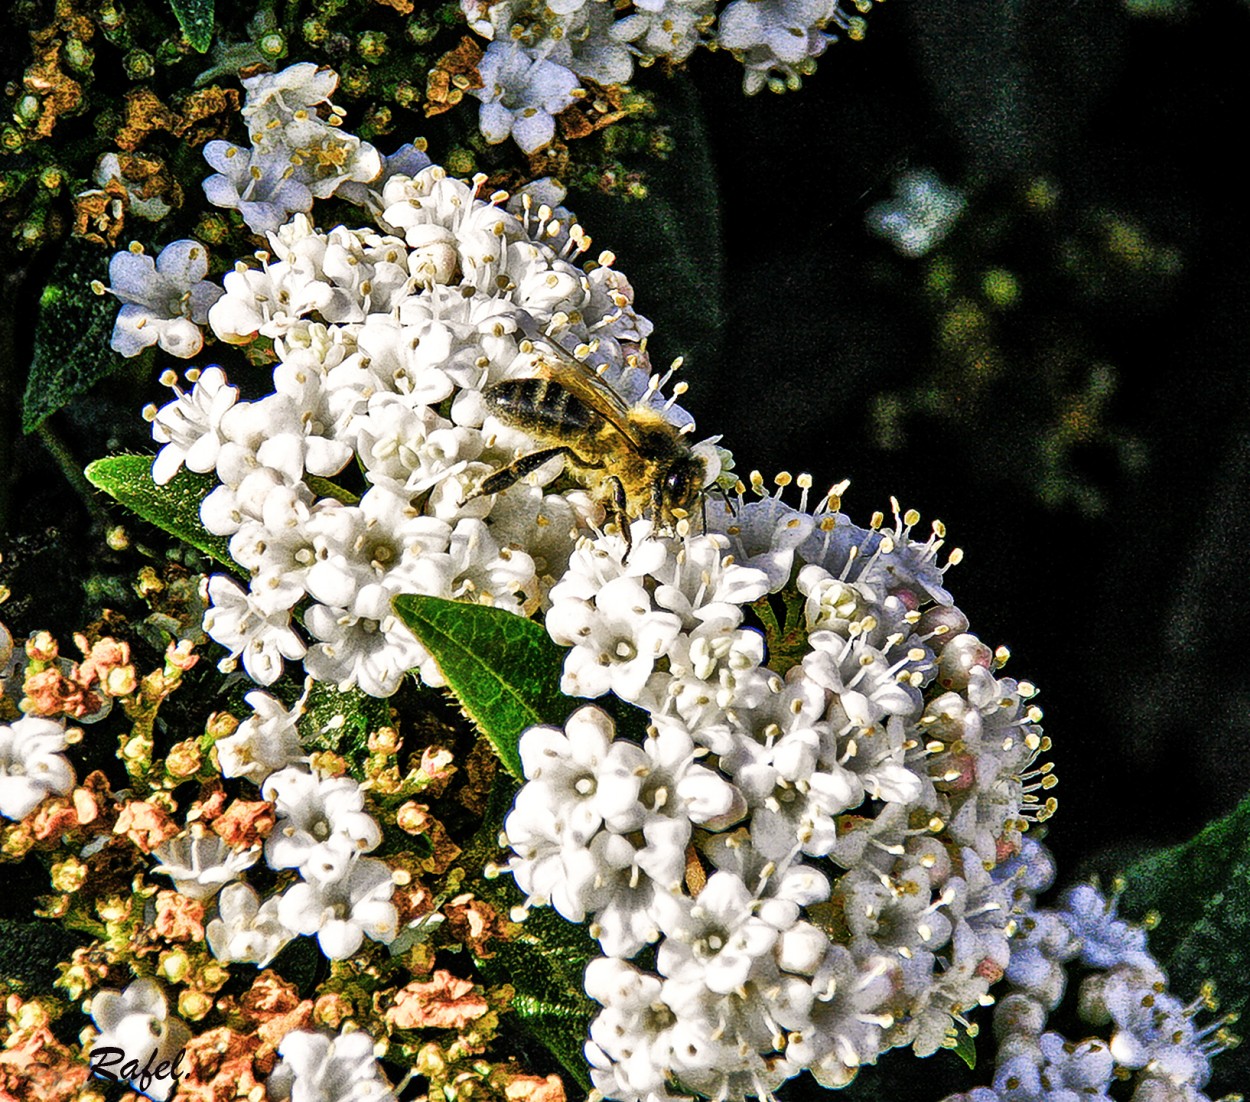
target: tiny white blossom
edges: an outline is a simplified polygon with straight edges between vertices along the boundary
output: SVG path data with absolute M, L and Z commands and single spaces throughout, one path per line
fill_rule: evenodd
M 225 885 L 236 879 L 260 857 L 260 845 L 255 845 L 246 850 L 235 850 L 216 834 L 186 831 L 157 847 L 153 852 L 160 862 L 152 871 L 171 877 L 180 893 L 190 898 L 200 900 L 209 899 Z
M 221 426 L 224 415 L 237 401 L 238 391 L 236 387 L 228 386 L 224 372 L 215 366 L 201 372 L 189 395 L 174 387 L 177 398 L 152 415 L 152 433 L 154 440 L 164 445 L 153 464 L 152 477 L 157 486 L 168 483 L 184 463 L 192 471 L 207 473 L 215 468 L 222 443 Z
M 211 604 L 205 614 L 203 630 L 232 653 L 220 665 L 230 668 L 240 656 L 249 676 L 259 684 L 270 685 L 280 676 L 283 666 L 282 658 L 297 659 L 304 657 L 307 648 L 290 625 L 290 611 L 267 612 L 248 592 L 224 575 L 213 575 L 207 582 L 207 591 Z
M 261 903 L 255 891 L 247 884 L 233 883 L 223 889 L 217 899 L 217 914 L 205 927 L 206 938 L 211 951 L 218 960 L 233 963 L 254 963 L 263 969 L 291 939 L 292 933 L 278 919 L 278 897 L 272 897 Z
M 64 723 L 34 716 L 26 716 L 9 724 L 0 724 L 0 815 L 13 820 L 22 820 L 48 796 L 53 794 L 64 795 L 69 793 L 75 782 L 74 770 L 63 753 L 67 746 Z
M 162 985 L 154 979 L 142 978 L 133 982 L 122 992 L 105 989 L 96 992 L 91 996 L 90 1012 L 98 1032 L 87 1055 L 105 1048 L 119 1049 L 122 1054 L 120 1066 L 115 1064 L 114 1073 L 122 1067 L 132 1065 L 141 1070 L 128 1082 L 156 1102 L 166 1102 L 178 1083 L 171 1066 L 192 1036 L 191 1031 L 182 1020 L 170 1014 Z
M 479 126 L 483 135 L 492 144 L 500 143 L 511 135 L 524 152 L 533 153 L 550 143 L 555 133 L 554 116 L 574 103 L 573 91 L 579 87 L 577 76 L 568 69 L 539 55 L 517 42 L 491 42 L 477 67 L 484 86 L 470 93 L 482 101 Z
M 353 955 L 360 947 L 365 936 L 385 944 L 397 936 L 398 913 L 390 901 L 394 887 L 389 867 L 382 861 L 370 858 L 357 858 L 344 878 L 329 882 L 305 881 L 290 887 L 279 900 L 278 915 L 284 926 L 296 933 L 317 936 L 320 949 L 330 960 L 343 960 Z
M 341 1033 L 332 1037 L 306 1030 L 295 1030 L 286 1034 L 278 1046 L 278 1053 L 282 1058 L 265 1082 L 266 1096 L 276 1102 L 394 1102 L 394 1095 L 382 1077 L 374 1052 L 374 1042 L 368 1034 L 360 1031 Z
M 208 252 L 198 241 L 186 239 L 174 242 L 164 248 L 155 260 L 145 253 L 128 250 L 114 254 L 109 266 L 110 292 L 123 303 L 114 327 L 111 343 L 112 350 L 130 358 L 156 343 L 168 354 L 187 359 L 198 354 L 203 344 L 202 326 L 208 319 L 208 311 L 222 294 L 221 288 L 205 279 L 208 271 Z
M 296 722 L 302 712 L 302 703 L 289 710 L 268 693 L 256 691 L 246 694 L 245 701 L 253 710 L 253 714 L 239 725 L 233 734 L 214 742 L 220 767 L 224 777 L 244 777 L 259 785 L 272 773 L 304 759 Z

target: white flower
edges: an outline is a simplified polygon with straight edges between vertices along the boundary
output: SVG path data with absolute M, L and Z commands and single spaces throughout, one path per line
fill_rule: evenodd
M 956 188 L 947 187 L 931 169 L 915 169 L 901 174 L 894 182 L 895 195 L 892 200 L 876 204 L 867 211 L 864 222 L 873 233 L 890 241 L 901 255 L 911 258 L 919 258 L 936 248 L 949 234 L 960 217 L 966 205 L 965 195 Z
M 336 126 L 340 112 L 327 102 L 339 79 L 336 73 L 303 62 L 275 74 L 261 74 L 243 80 L 247 95 L 243 111 L 254 144 L 249 150 L 221 140 L 207 143 L 204 156 L 218 173 L 204 181 L 205 196 L 215 205 L 239 210 L 250 229 L 260 234 L 277 229 L 291 213 L 309 211 L 314 198 L 327 198 L 343 185 L 359 186 L 376 180 L 383 171 L 383 160 L 375 148 Z M 323 121 L 313 108 L 325 104 L 333 122 Z
M 776 74 L 771 86 L 795 87 L 800 74 L 805 75 L 813 71 L 815 58 L 822 54 L 833 37 L 823 30 L 837 12 L 837 0 L 736 0 L 721 12 L 717 26 L 718 43 L 736 54 L 747 69 L 744 79 L 744 90 L 749 94 L 757 93 Z
M 277 1048 L 282 1059 L 265 1082 L 267 1097 L 276 1102 L 394 1102 L 394 1095 L 383 1079 L 374 1054 L 374 1042 L 368 1034 L 358 1031 L 332 1036 L 296 1029 L 286 1034 Z
M 233 734 L 215 742 L 221 773 L 226 777 L 244 777 L 259 785 L 273 772 L 304 759 L 296 722 L 302 713 L 302 701 L 289 710 L 269 694 L 256 691 L 246 694 L 245 701 L 253 710 L 253 714 L 239 725 Z
M 194 357 L 202 349 L 203 337 L 200 327 L 207 321 L 209 309 L 222 293 L 221 288 L 205 280 L 208 269 L 207 249 L 197 241 L 187 239 L 174 242 L 164 248 L 155 260 L 143 252 L 125 251 L 114 254 L 109 266 L 110 292 L 123 303 L 114 327 L 111 343 L 112 350 L 130 358 L 156 343 L 165 352 L 184 359 Z
M 580 82 L 575 74 L 563 66 L 546 59 L 517 42 L 491 42 L 477 67 L 484 87 L 470 91 L 482 102 L 479 125 L 483 136 L 492 144 L 500 143 L 511 135 L 524 152 L 533 153 L 550 143 L 555 133 L 554 116 L 571 105 Z
M 342 689 L 358 686 L 370 695 L 385 697 L 393 695 L 407 672 L 420 666 L 426 683 L 439 684 L 433 670 L 428 667 L 429 655 L 397 617 L 389 611 L 390 594 L 377 585 L 362 587 L 352 609 L 331 607 L 319 604 L 311 605 L 305 616 L 305 626 L 316 641 L 305 654 L 305 668 L 315 679 L 336 684 Z
M 288 767 L 270 775 L 262 787 L 264 798 L 274 802 L 279 818 L 265 844 L 266 859 L 272 868 L 298 868 L 305 878 L 326 881 L 342 879 L 355 856 L 375 849 L 381 843 L 381 832 L 375 820 L 364 809 L 364 794 L 359 784 L 349 777 L 325 778 Z
M 321 104 L 326 103 L 338 84 L 338 74 L 329 69 L 322 69 L 310 61 L 291 65 L 276 73 L 260 73 L 243 80 L 246 98 L 242 113 L 250 128 L 253 140 L 259 144 L 265 140 L 269 128 L 266 124 L 275 119 L 284 122 Z
M 207 142 L 204 157 L 217 172 L 202 182 L 206 198 L 213 205 L 239 211 L 248 227 L 255 233 L 264 233 L 278 228 L 292 213 L 309 211 L 314 197 L 305 184 L 295 179 L 289 159 L 278 155 L 263 155 L 222 140 Z
M 792 571 L 797 548 L 809 537 L 814 525 L 814 518 L 785 504 L 778 497 L 766 496 L 760 500 L 738 505 L 737 510 L 730 510 L 723 501 L 709 505 L 709 525 L 727 534 L 735 563 L 761 571 L 767 576 L 770 591 L 776 592 L 786 584 Z
M 703 40 L 704 29 L 710 26 L 715 9 L 713 0 L 638 0 L 632 13 L 617 21 L 612 28 L 613 38 L 630 43 L 640 54 L 667 57 L 676 62 L 684 62 Z
M 557 601 L 547 613 L 547 631 L 556 642 L 573 648 L 566 658 L 561 686 L 566 695 L 596 697 L 610 691 L 629 702 L 639 699 L 658 659 L 669 651 L 681 631 L 681 621 L 675 614 L 654 609 L 646 589 L 632 578 L 621 577 L 604 584 L 591 602 L 576 599 Z
M 344 183 L 364 184 L 376 180 L 383 170 L 383 159 L 376 149 L 353 135 L 327 125 L 314 116 L 295 119 L 280 132 L 286 147 L 285 154 L 294 169 L 294 179 L 306 185 L 314 198 L 328 198 Z
M 511 815 L 524 815 L 532 804 L 534 813 L 554 816 L 558 831 L 577 844 L 586 844 L 606 819 L 612 820 L 629 812 L 637 800 L 641 782 L 639 771 L 646 768 L 646 756 L 633 743 L 612 740 L 613 723 L 605 713 L 594 707 L 582 707 L 567 720 L 563 731 L 550 727 L 532 727 L 520 738 L 519 749 L 527 781 Z
M 255 845 L 246 850 L 236 852 L 218 835 L 185 831 L 159 846 L 153 852 L 161 863 L 151 871 L 172 877 L 178 892 L 193 899 L 202 900 L 209 899 L 227 884 L 256 862 L 260 854 L 260 845 Z
M 728 872 L 717 871 L 693 900 L 684 897 L 673 901 L 678 905 L 661 913 L 662 928 L 666 937 L 657 950 L 657 966 L 663 976 L 688 981 L 695 978 L 713 992 L 725 994 L 743 986 L 756 964 L 776 943 L 779 931 L 756 915 L 757 905 L 753 894 L 739 878 Z
M 594 1085 L 609 1097 L 667 1097 L 665 1083 L 673 1063 L 673 1027 L 677 1017 L 662 999 L 662 982 L 659 977 L 640 972 L 630 964 L 615 958 L 603 957 L 590 961 L 585 971 L 585 991 L 605 1008 L 591 1023 L 586 1053 Z
M 67 795 L 75 783 L 74 770 L 62 752 L 67 748 L 67 740 L 63 723 L 33 716 L 26 716 L 9 724 L 0 724 L 0 814 L 12 820 L 22 820 L 50 794 Z
M 393 940 L 397 934 L 398 912 L 390 901 L 394 887 L 389 867 L 382 861 L 370 858 L 357 858 L 344 878 L 332 882 L 308 881 L 297 884 L 288 889 L 278 902 L 278 914 L 283 926 L 297 933 L 317 936 L 320 949 L 330 960 L 345 960 L 359 949 L 365 935 L 384 944 Z
M 213 575 L 208 581 L 206 590 L 212 604 L 204 614 L 204 631 L 232 653 L 218 665 L 228 670 L 240 656 L 249 676 L 261 685 L 270 685 L 280 676 L 283 666 L 282 658 L 299 659 L 305 655 L 306 647 L 291 627 L 289 611 L 269 612 L 250 594 L 224 575 Z
M 254 963 L 263 969 L 291 939 L 292 934 L 278 919 L 278 897 L 272 897 L 261 903 L 255 891 L 245 883 L 228 884 L 221 892 L 217 901 L 217 916 L 208 922 L 205 928 L 207 942 L 214 956 L 225 962 Z
M 157 442 L 164 445 L 153 464 L 152 477 L 157 486 L 168 483 L 185 462 L 189 470 L 204 473 L 214 470 L 223 440 L 220 429 L 224 415 L 236 402 L 239 390 L 226 384 L 226 377 L 220 368 L 214 366 L 200 373 L 189 395 L 173 386 L 177 398 L 152 414 L 152 435 Z
M 132 983 L 122 992 L 104 989 L 92 994 L 90 1011 L 98 1033 L 87 1056 L 106 1048 L 119 1049 L 122 1055 L 118 1060 L 110 1061 L 110 1070 L 116 1075 L 121 1069 L 132 1065 L 140 1069 L 128 1082 L 156 1102 L 166 1102 L 178 1082 L 171 1067 L 192 1036 L 191 1031 L 181 1019 L 170 1015 L 162 985 L 155 980 L 144 977 Z

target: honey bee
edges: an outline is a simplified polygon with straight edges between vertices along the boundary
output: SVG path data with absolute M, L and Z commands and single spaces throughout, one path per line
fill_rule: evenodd
M 536 348 L 537 375 L 498 382 L 483 392 L 484 404 L 503 422 L 526 433 L 545 446 L 486 476 L 473 496 L 500 493 L 556 456 L 563 456 L 567 474 L 591 491 L 617 525 L 626 543 L 626 555 L 632 547 L 629 521 L 649 515 L 657 525 L 672 529 L 700 501 L 709 478 L 709 462 L 700 445 L 692 449 L 683 432 L 652 407 L 641 402 L 631 406 L 589 366 L 555 346 Z

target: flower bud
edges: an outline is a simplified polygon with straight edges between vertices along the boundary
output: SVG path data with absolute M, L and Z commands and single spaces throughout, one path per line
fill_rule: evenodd
M 396 825 L 407 833 L 418 835 L 424 833 L 429 821 L 429 817 L 426 807 L 411 800 L 400 806 L 396 813 Z
M 165 764 L 166 770 L 170 776 L 179 779 L 183 779 L 193 776 L 200 768 L 203 761 L 201 752 L 195 740 L 188 739 L 174 744 L 166 758 Z
M 371 753 L 378 754 L 392 755 L 397 752 L 401 744 L 401 740 L 396 730 L 392 727 L 382 727 L 370 735 L 368 741 L 368 748 Z
M 33 661 L 44 662 L 50 662 L 56 659 L 60 653 L 57 641 L 46 631 L 39 631 L 28 639 L 25 648 L 27 656 Z
M 178 1003 L 178 1011 L 180 1016 L 191 1021 L 198 1021 L 207 1015 L 214 1005 L 214 998 L 205 992 L 192 989 L 185 989 L 179 994 Z
M 337 1029 L 354 1014 L 354 1008 L 352 1002 L 343 995 L 336 993 L 327 993 L 317 999 L 314 1008 L 314 1019 L 318 1024 L 332 1028 Z
M 967 617 L 956 607 L 939 605 L 928 610 L 921 616 L 916 629 L 919 635 L 933 637 L 928 640 L 930 645 L 936 649 L 940 649 L 957 636 L 967 631 L 969 624 Z
M 187 954 L 181 948 L 162 952 L 157 972 L 165 979 L 171 983 L 181 983 L 189 973 L 191 966 L 191 961 Z
M 65 860 L 52 864 L 50 877 L 53 887 L 62 892 L 77 892 L 86 879 L 88 870 L 84 863 L 71 856 Z
M 989 670 L 993 663 L 993 652 L 974 635 L 965 633 L 958 636 L 944 647 L 939 662 L 939 682 L 944 688 L 959 691 L 968 687 L 971 672 L 976 666 Z
M 263 35 L 257 42 L 257 48 L 263 57 L 271 61 L 283 57 L 287 52 L 286 42 L 284 37 L 280 32 L 272 31 Z
M 211 715 L 206 723 L 205 732 L 217 742 L 232 735 L 239 726 L 239 720 L 228 712 L 216 712 Z

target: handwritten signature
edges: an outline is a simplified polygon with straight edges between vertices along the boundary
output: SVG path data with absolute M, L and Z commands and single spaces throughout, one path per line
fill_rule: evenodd
M 158 1051 L 155 1047 L 142 1065 L 137 1058 L 127 1059 L 127 1055 L 122 1048 L 104 1046 L 92 1048 L 89 1058 L 89 1066 L 93 1075 L 115 1082 L 125 1081 L 137 1087 L 145 1095 L 154 1084 L 158 1084 L 163 1080 L 169 1080 L 171 1086 L 177 1083 L 185 1050 L 180 1050 L 174 1059 L 160 1061 L 152 1066 Z

